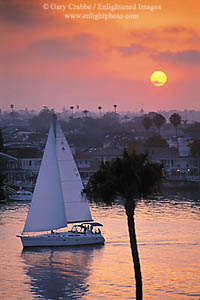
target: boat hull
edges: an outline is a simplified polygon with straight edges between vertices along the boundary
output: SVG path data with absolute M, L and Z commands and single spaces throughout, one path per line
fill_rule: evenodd
M 32 200 L 32 196 L 30 197 L 24 197 L 16 195 L 12 195 L 8 196 L 8 199 L 14 201 L 31 201 Z
M 104 244 L 105 240 L 103 236 L 100 234 L 93 234 L 89 233 L 83 234 L 78 234 L 70 232 L 65 232 L 67 233 L 62 233 L 44 234 L 36 236 L 28 236 L 20 235 L 21 241 L 24 248 L 27 247 L 47 247 L 74 246 L 83 245 L 100 244 Z

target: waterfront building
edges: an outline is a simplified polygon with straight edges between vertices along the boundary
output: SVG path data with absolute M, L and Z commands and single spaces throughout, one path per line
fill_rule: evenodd
M 186 152 L 181 151 L 179 153 L 178 149 L 172 148 L 156 148 L 146 149 L 138 149 L 138 152 L 148 152 L 151 160 L 163 164 L 163 169 L 166 179 L 173 181 L 193 181 L 200 182 L 200 157 L 193 157 L 189 155 L 185 156 Z M 0 153 L 0 169 L 6 176 L 5 184 L 19 187 L 20 186 L 32 189 L 34 187 L 41 163 L 41 158 L 18 158 L 4 153 Z M 118 157 L 122 157 L 122 149 L 105 149 L 101 150 L 91 149 L 86 152 L 76 152 L 75 149 L 72 149 L 77 166 L 84 183 L 86 183 L 92 174 L 94 174 L 98 169 L 101 162 L 112 161 Z

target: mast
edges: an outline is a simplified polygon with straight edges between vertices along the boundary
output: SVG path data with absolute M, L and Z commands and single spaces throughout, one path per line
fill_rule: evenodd
M 56 142 L 56 125 L 57 117 L 55 113 L 53 113 L 52 116 L 52 121 L 54 133 L 55 139 L 55 144 Z

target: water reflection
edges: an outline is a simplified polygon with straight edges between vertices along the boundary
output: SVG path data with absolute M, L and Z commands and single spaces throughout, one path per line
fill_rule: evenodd
M 24 263 L 25 272 L 30 280 L 31 281 L 26 283 L 31 286 L 31 292 L 35 295 L 37 299 L 42 297 L 42 299 L 80 299 L 87 294 L 89 288 L 88 279 L 90 275 L 93 257 L 99 255 L 104 246 L 86 247 L 72 248 L 68 249 L 64 248 L 49 248 L 34 250 L 25 250 L 22 252 L 22 256 Z
M 111 300 L 122 299 L 134 299 L 134 287 L 133 268 L 129 242 L 126 218 L 123 205 L 119 203 L 111 207 L 91 205 L 92 213 L 95 219 L 104 224 L 104 235 L 107 241 L 103 248 L 96 247 L 41 249 L 31 250 L 21 253 L 21 242 L 16 236 L 23 228 L 28 209 L 28 203 L 5 203 L 0 205 L 0 250 L 1 254 L 0 275 L 0 300 L 12 299 L 19 300 L 48 299 L 65 300 L 69 299 L 94 300 L 107 299 Z M 200 237 L 199 232 L 200 218 L 199 201 L 200 195 L 199 191 L 193 190 L 187 193 L 181 190 L 172 193 L 169 189 L 166 194 L 152 200 L 139 202 L 135 214 L 138 243 L 142 270 L 145 300 L 189 300 L 200 299 L 199 279 L 200 275 Z
M 167 188 L 166 187 L 162 189 L 162 193 L 161 194 L 163 198 L 166 198 L 179 201 L 186 201 L 200 205 L 200 185 L 195 185 L 193 188 L 185 186 L 181 187 Z
M 0 201 L 0 213 L 2 212 L 9 211 L 18 210 L 22 208 L 23 208 L 23 207 L 28 209 L 30 205 L 30 202 L 28 201 L 16 201 L 6 200 L 2 200 L 4 201 Z

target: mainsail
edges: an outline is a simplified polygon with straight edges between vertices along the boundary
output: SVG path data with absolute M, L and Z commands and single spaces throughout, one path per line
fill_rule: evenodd
M 50 230 L 54 229 L 58 229 L 66 226 L 66 219 L 64 206 L 62 189 L 59 170 L 58 166 L 56 150 L 56 144 L 53 125 L 52 123 L 51 125 L 41 165 L 32 199 L 28 215 L 25 224 L 24 228 L 24 232 L 37 232 Z
M 86 221 L 92 221 L 91 215 L 87 199 L 82 193 L 83 187 L 81 178 L 72 154 L 58 121 L 54 119 L 51 125 L 42 161 L 34 192 L 29 211 L 24 228 L 24 232 L 38 232 L 62 228 L 68 225 L 66 223 L 76 223 Z
M 92 219 L 88 203 L 86 196 L 82 194 L 83 186 L 81 178 L 69 146 L 64 135 L 62 130 L 57 120 L 55 123 L 56 130 L 56 144 L 58 164 L 59 168 L 62 188 L 64 201 L 66 218 L 68 223 L 76 223 L 86 221 L 92 221 Z

